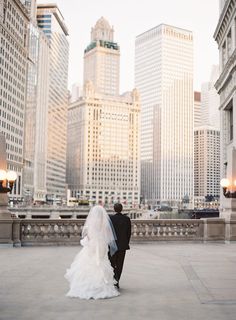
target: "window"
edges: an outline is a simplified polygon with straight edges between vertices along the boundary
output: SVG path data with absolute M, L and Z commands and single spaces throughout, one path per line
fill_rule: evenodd
M 229 108 L 229 135 L 230 141 L 233 140 L 233 107 L 232 105 L 230 110 Z
M 231 55 L 232 51 L 232 43 L 231 30 L 230 30 L 227 35 L 227 51 L 228 57 Z
M 229 141 L 232 141 L 233 139 L 233 104 L 232 99 L 226 107 L 225 110 L 227 113 L 227 128 L 226 126 L 228 133 L 227 133 Z
M 222 46 L 222 65 L 224 66 L 226 62 L 227 59 L 226 54 L 226 42 L 224 42 Z

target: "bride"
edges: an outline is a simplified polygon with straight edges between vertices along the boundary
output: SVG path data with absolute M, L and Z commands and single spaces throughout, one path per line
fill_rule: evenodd
M 114 286 L 113 269 L 108 259 L 108 249 L 111 256 L 117 251 L 115 232 L 109 217 L 105 209 L 98 205 L 92 208 L 89 213 L 82 231 L 82 237 L 81 244 L 83 247 L 81 251 L 77 254 L 69 269 L 66 270 L 65 278 L 69 281 L 70 289 L 66 296 L 73 297 L 78 297 L 82 299 L 94 299 L 114 297 L 120 294 Z

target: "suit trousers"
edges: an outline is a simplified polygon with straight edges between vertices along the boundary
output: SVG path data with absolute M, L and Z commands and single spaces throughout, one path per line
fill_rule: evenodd
M 126 254 L 126 250 L 119 250 L 112 256 L 111 257 L 109 253 L 109 258 L 112 266 L 114 270 L 114 277 L 117 282 L 119 282 L 121 275 L 123 267 L 125 255 Z

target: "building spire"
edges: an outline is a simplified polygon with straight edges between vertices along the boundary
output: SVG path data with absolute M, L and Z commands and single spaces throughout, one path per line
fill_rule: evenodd
M 113 37 L 114 31 L 113 27 L 111 27 L 108 21 L 103 17 L 101 17 L 96 23 L 94 28 L 91 29 L 91 41 L 94 41 L 101 40 L 113 42 Z

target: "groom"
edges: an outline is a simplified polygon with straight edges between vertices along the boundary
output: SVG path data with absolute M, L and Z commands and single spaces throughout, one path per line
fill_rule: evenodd
M 117 202 L 114 206 L 114 211 L 117 213 L 114 215 L 110 215 L 110 218 L 112 222 L 117 238 L 116 242 L 118 249 L 118 251 L 112 256 L 108 255 L 112 266 L 114 270 L 114 277 L 117 282 L 115 285 L 119 288 L 119 281 L 121 276 L 126 250 L 130 249 L 129 244 L 130 239 L 131 235 L 131 222 L 129 217 L 121 213 L 123 209 L 123 208 L 122 204 L 118 203 Z

